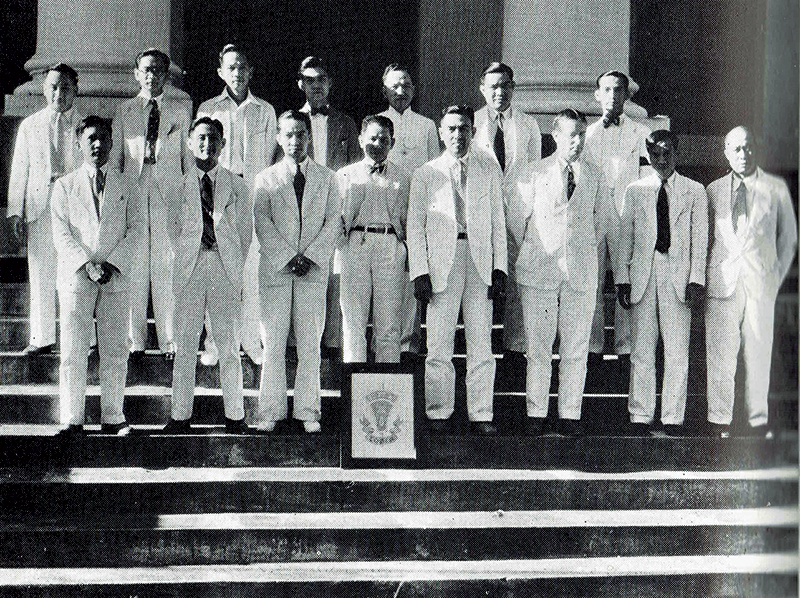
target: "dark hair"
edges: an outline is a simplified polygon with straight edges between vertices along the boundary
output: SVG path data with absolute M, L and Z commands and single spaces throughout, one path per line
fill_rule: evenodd
M 66 64 L 62 63 L 58 63 L 46 69 L 44 72 L 45 78 L 49 72 L 57 72 L 62 74 L 68 77 L 77 88 L 78 82 L 78 73 L 70 66 Z
M 224 129 L 222 123 L 217 119 L 206 116 L 195 119 L 189 128 L 188 135 L 191 136 L 192 132 L 199 126 L 203 124 L 210 126 L 217 130 L 217 131 L 222 139 L 224 136 Z
M 361 131 L 362 133 L 366 131 L 369 125 L 374 123 L 386 129 L 390 132 L 390 136 L 394 138 L 394 129 L 393 122 L 388 117 L 381 115 L 368 115 L 362 120 Z
M 667 141 L 667 140 L 671 142 L 673 149 L 676 149 L 678 144 L 678 137 L 674 132 L 663 129 L 659 129 L 650 133 L 645 140 L 646 146 L 649 152 L 651 147 L 656 145 L 661 142 Z
M 298 110 L 291 109 L 282 113 L 277 119 L 277 128 L 279 132 L 281 129 L 281 121 L 284 120 L 290 119 L 303 122 L 305 124 L 307 132 L 311 134 L 311 122 L 310 117 L 307 112 L 302 112 Z
M 171 63 L 169 57 L 163 52 L 155 48 L 148 48 L 138 54 L 136 58 L 135 65 L 138 68 L 140 62 L 144 57 L 149 56 L 155 57 L 161 61 L 164 67 L 165 72 L 168 72 Z
M 462 115 L 469 119 L 470 123 L 474 126 L 474 111 L 472 107 L 467 105 L 452 105 L 447 107 L 442 110 L 441 115 L 440 124 L 446 115 L 451 114 Z
M 392 63 L 387 65 L 383 72 L 382 81 L 386 81 L 385 80 L 388 74 L 394 71 L 404 72 L 410 76 L 410 72 L 408 68 L 403 65 L 396 63 Z
M 80 138 L 85 130 L 86 129 L 92 127 L 99 129 L 104 129 L 111 137 L 112 131 L 111 122 L 107 119 L 94 115 L 89 115 L 81 120 L 75 129 L 76 137 Z
M 581 112 L 572 108 L 567 108 L 557 113 L 554 118 L 553 123 L 553 128 L 559 128 L 560 122 L 563 120 L 570 120 L 586 124 L 587 122 L 585 115 Z
M 235 44 L 226 44 L 222 49 L 219 54 L 219 63 L 222 67 L 224 57 L 227 53 L 234 52 L 240 55 L 248 67 L 250 66 L 250 62 L 240 47 Z
M 508 75 L 509 79 L 513 81 L 514 75 L 513 69 L 509 66 L 504 63 L 500 62 L 493 62 L 487 67 L 486 67 L 481 75 L 480 81 L 483 83 L 486 75 L 494 73 L 504 74 Z
M 302 80 L 304 70 L 309 69 L 317 69 L 323 71 L 327 77 L 330 77 L 329 72 L 324 62 L 319 58 L 315 56 L 309 56 L 302 60 L 298 69 L 298 79 Z
M 610 76 L 616 77 L 624 83 L 624 86 L 627 93 L 629 90 L 629 79 L 627 75 L 619 71 L 615 70 L 611 70 L 604 73 L 598 76 L 596 80 L 596 86 L 599 90 L 600 86 L 600 80 L 605 77 Z

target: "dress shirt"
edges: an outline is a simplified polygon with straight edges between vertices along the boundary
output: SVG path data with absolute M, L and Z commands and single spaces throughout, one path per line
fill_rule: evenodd
M 85 170 L 89 179 L 90 187 L 92 191 L 93 197 L 95 196 L 97 172 L 100 171 L 103 173 L 104 181 L 104 189 L 97 199 L 99 200 L 99 211 L 101 216 L 103 212 L 105 183 L 107 183 L 108 163 L 105 164 L 98 169 L 94 165 L 84 162 L 83 167 Z
M 370 176 L 374 184 L 364 186 L 364 200 L 352 224 L 356 226 L 386 225 L 391 223 L 388 201 L 388 192 L 390 181 L 386 178 L 385 173 L 374 172 Z M 362 162 L 367 172 L 377 163 L 366 157 Z
M 460 168 L 466 169 L 467 175 L 467 182 L 469 175 L 469 152 L 460 158 L 456 158 L 448 152 L 445 152 L 446 162 L 450 173 L 451 183 L 453 189 L 454 209 L 454 214 L 457 224 L 457 229 L 458 233 L 466 233 L 467 189 L 467 185 L 462 186 L 459 176 Z
M 50 117 L 49 115 L 50 129 L 51 159 L 51 179 L 54 180 L 73 170 L 72 162 L 73 152 L 68 142 L 72 125 L 72 117 L 74 112 L 74 108 L 62 113 L 55 110 L 50 106 Z M 59 118 L 61 122 L 60 139 L 57 138 Z
M 225 132 L 226 142 L 228 149 L 228 164 L 221 164 L 236 175 L 244 175 L 244 144 L 248 136 L 247 125 L 247 116 L 248 110 L 257 110 L 253 95 L 249 90 L 246 98 L 241 104 L 237 104 L 226 87 L 223 93 L 230 124 L 229 130 Z
M 502 112 L 502 123 L 504 139 L 505 153 L 505 163 L 506 169 L 515 160 L 516 140 L 516 126 L 513 117 L 513 107 L 509 106 L 506 110 Z M 493 141 L 496 133 L 498 112 L 487 106 L 487 110 L 489 117 L 489 123 L 488 121 L 490 147 L 493 147 Z
M 412 172 L 440 154 L 438 136 L 434 122 L 416 113 L 409 107 L 403 113 L 399 112 L 392 106 L 380 114 L 393 121 L 395 143 L 387 158 L 394 163 L 405 167 Z M 435 139 L 435 143 L 431 140 L 431 136 Z
M 327 167 L 327 129 L 328 115 L 324 115 L 320 113 L 311 115 L 311 110 L 309 104 L 307 103 L 300 111 L 304 111 L 308 110 L 311 122 L 311 134 L 313 146 L 313 158 L 315 162 Z
M 599 132 L 601 139 L 601 166 L 604 178 L 608 186 L 613 188 L 626 157 L 623 153 L 623 148 L 620 147 L 621 133 L 621 127 L 626 115 L 620 115 L 619 119 L 620 125 L 611 125 L 608 127 L 603 127 Z

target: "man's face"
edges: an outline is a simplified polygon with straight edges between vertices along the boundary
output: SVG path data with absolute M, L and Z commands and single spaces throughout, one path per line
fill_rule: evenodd
M 328 97 L 331 85 L 329 76 L 323 69 L 313 68 L 307 68 L 302 71 L 301 79 L 298 83 L 299 87 L 305 94 L 307 100 L 311 108 L 317 109 L 326 106 L 328 102 Z
M 296 120 L 293 118 L 284 118 L 278 122 L 279 130 L 277 136 L 277 140 L 285 155 L 289 156 L 297 162 L 301 162 L 306 158 L 309 139 L 309 134 L 305 123 L 301 120 Z
M 648 145 L 648 152 L 651 165 L 658 175 L 660 179 L 665 180 L 669 178 L 675 170 L 676 164 L 676 157 L 674 148 L 671 140 L 667 139 L 652 145 Z
M 141 58 L 134 72 L 137 81 L 143 90 L 153 97 L 159 96 L 163 91 L 168 74 L 164 64 L 157 56 L 148 55 Z
M 439 130 L 440 136 L 443 140 L 447 151 L 456 158 L 461 158 L 468 152 L 475 130 L 471 122 L 466 116 L 459 114 L 446 114 L 442 119 Z
M 604 114 L 615 116 L 622 114 L 624 103 L 628 98 L 628 91 L 623 80 L 616 76 L 610 75 L 601 78 L 599 82 L 599 86 L 595 91 L 595 98 L 601 105 Z
M 387 74 L 383 83 L 383 93 L 391 106 L 402 114 L 410 105 L 413 98 L 415 89 L 409 74 L 404 71 L 398 70 L 394 70 Z
M 224 138 L 220 135 L 218 130 L 213 126 L 206 123 L 201 123 L 193 130 L 188 142 L 189 147 L 198 162 L 209 164 L 215 164 L 225 144 Z
M 490 73 L 485 75 L 483 83 L 480 86 L 480 90 L 485 99 L 487 105 L 496 111 L 501 112 L 507 110 L 510 105 L 513 95 L 514 87 L 514 83 L 506 73 Z
M 366 155 L 372 160 L 377 163 L 385 161 L 391 148 L 394 146 L 394 140 L 388 128 L 381 126 L 379 123 L 373 122 L 368 125 L 366 130 L 359 135 L 359 142 L 360 146 Z
M 43 83 L 43 92 L 47 102 L 55 111 L 62 112 L 68 111 L 72 106 L 77 93 L 77 88 L 72 79 L 67 75 L 57 71 L 49 71 Z
M 564 118 L 558 120 L 558 126 L 553 130 L 552 134 L 557 146 L 557 150 L 559 154 L 565 161 L 570 162 L 577 160 L 584 146 L 586 130 L 586 125 L 582 122 Z
M 725 141 L 725 155 L 732 170 L 738 175 L 743 177 L 751 175 L 755 170 L 757 165 L 755 158 L 755 146 L 752 136 L 748 130 L 742 127 L 737 127 L 728 134 Z
M 78 145 L 83 157 L 85 163 L 92 165 L 98 168 L 106 164 L 112 145 L 112 141 L 111 136 L 106 128 L 90 126 L 84 129 L 78 141 Z
M 252 68 L 247 62 L 246 58 L 237 52 L 231 52 L 224 53 L 221 66 L 217 70 L 218 75 L 226 84 L 228 88 L 237 99 L 244 99 L 248 92 L 249 84 L 252 74 Z

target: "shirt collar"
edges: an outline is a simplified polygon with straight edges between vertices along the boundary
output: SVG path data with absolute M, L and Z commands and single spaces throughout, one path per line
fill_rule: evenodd
M 231 95 L 226 85 L 222 93 L 224 99 L 228 100 L 236 106 L 240 108 L 245 106 L 251 103 L 256 102 L 252 93 L 249 88 L 246 98 L 241 104 L 236 104 L 235 99 Z
M 664 183 L 664 185 L 668 192 L 674 191 L 675 185 L 675 179 L 678 171 L 673 171 L 673 173 L 668 177 Z M 655 174 L 657 180 L 661 185 L 662 181 L 659 176 Z
M 746 188 L 752 188 L 755 182 L 758 178 L 758 168 L 756 168 L 752 174 L 746 177 L 742 177 L 735 172 L 732 171 L 733 190 L 736 190 L 740 184 L 745 184 Z
M 460 161 L 468 166 L 471 153 L 471 150 L 467 150 L 469 151 L 461 158 L 455 158 L 449 151 L 445 151 L 443 155 L 448 168 L 452 168 L 456 163 Z
M 502 114 L 504 122 L 508 122 L 513 116 L 513 108 L 510 104 L 509 107 L 505 111 L 499 112 L 487 106 L 489 113 L 490 118 L 496 122 L 498 114 Z
M 85 162 L 82 165 L 89 177 L 93 179 L 95 177 L 98 170 L 102 172 L 106 177 L 108 170 L 108 161 L 102 166 L 98 169 L 92 164 Z
M 371 158 L 365 155 L 362 161 L 368 170 L 375 166 L 379 164 Z M 380 164 L 385 167 L 388 163 L 388 158 Z
M 148 96 L 144 91 L 140 91 L 137 97 L 142 98 L 144 106 L 145 104 L 146 106 L 150 99 L 155 100 L 160 109 L 162 105 L 164 95 L 163 91 L 160 95 L 152 97 Z
M 283 161 L 290 175 L 294 175 L 296 171 L 297 167 L 297 163 L 289 156 L 285 155 Z M 305 175 L 307 171 L 309 161 L 309 157 L 308 156 L 301 162 L 299 164 L 301 172 Z
M 210 171 L 206 172 L 202 170 L 195 165 L 195 169 L 198 179 L 202 179 L 202 177 L 207 173 L 213 184 L 215 184 L 219 166 L 217 163 Z
M 62 113 L 61 113 L 68 123 L 70 121 L 74 112 L 74 106 L 68 110 Z M 48 107 L 47 107 L 50 113 L 50 121 L 55 122 L 56 117 L 59 112 L 54 109 L 50 104 Z
M 402 113 L 396 110 L 393 106 L 389 105 L 388 111 L 390 118 L 402 119 L 412 111 L 410 106 Z
M 311 109 L 310 105 L 307 101 L 302 108 L 299 110 L 302 112 L 307 112 L 311 117 Z M 314 117 L 327 118 L 327 115 L 323 115 L 318 113 L 314 115 Z M 329 103 L 325 106 L 329 111 L 330 109 L 330 104 Z

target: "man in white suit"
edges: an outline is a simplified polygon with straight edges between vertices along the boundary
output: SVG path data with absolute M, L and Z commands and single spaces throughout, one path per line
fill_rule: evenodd
M 648 157 L 645 141 L 651 130 L 644 125 L 633 121 L 623 113 L 625 103 L 632 95 L 629 78 L 621 71 L 610 71 L 600 75 L 596 81 L 595 99 L 600 103 L 603 117 L 588 127 L 586 137 L 585 160 L 593 163 L 602 172 L 605 183 L 597 207 L 597 238 L 598 274 L 597 298 L 590 342 L 590 352 L 598 358 L 603 354 L 605 334 L 604 297 L 603 292 L 607 269 L 613 268 L 626 188 L 631 183 L 645 176 Z M 630 313 L 615 303 L 614 316 L 614 353 L 627 357 L 631 352 Z
M 137 56 L 134 74 L 142 90 L 137 96 L 125 101 L 117 108 L 113 122 L 114 143 L 110 160 L 111 167 L 129 175 L 137 183 L 145 206 L 145 232 L 142 236 L 131 276 L 131 356 L 135 362 L 143 358 L 147 333 L 147 315 L 148 295 L 151 294 L 159 346 L 167 361 L 174 359 L 173 327 L 174 299 L 172 285 L 173 254 L 167 227 L 169 206 L 179 182 L 192 165 L 186 141 L 191 118 L 187 109 L 164 93 L 170 61 L 166 54 L 155 49 L 147 49 Z
M 485 152 L 469 151 L 474 132 L 474 113 L 469 106 L 452 106 L 444 109 L 439 131 L 446 148 L 442 155 L 417 170 L 412 179 L 407 226 L 410 278 L 415 282 L 415 294 L 418 300 L 428 304 L 427 320 L 428 344 L 425 372 L 426 412 L 432 431 L 444 431 L 454 410 L 455 372 L 452 361 L 455 330 L 460 307 L 463 312 L 466 340 L 467 362 L 466 386 L 468 415 L 473 431 L 479 434 L 495 434 L 496 429 L 492 422 L 495 363 L 491 348 L 491 334 L 493 301 L 505 301 L 504 287 L 507 269 L 507 247 L 500 168 Z
M 364 118 L 359 140 L 366 157 L 360 162 L 345 167 L 338 172 L 343 198 L 344 237 L 342 243 L 341 305 L 343 317 L 343 362 L 365 362 L 367 358 L 366 331 L 371 306 L 373 315 L 373 339 L 376 363 L 399 363 L 401 354 L 402 297 L 408 278 L 406 273 L 407 255 L 404 241 L 411 173 L 386 158 L 395 141 L 392 121 L 383 116 L 377 115 Z
M 411 105 L 416 90 L 407 67 L 392 63 L 385 68 L 382 80 L 382 93 L 389 103 L 389 108 L 380 114 L 390 119 L 393 124 L 395 142 L 389 152 L 388 158 L 391 162 L 407 169 L 410 173 L 440 154 L 440 144 L 436 125 L 434 121 L 413 111 Z M 401 344 L 401 352 L 406 353 L 418 353 L 422 351 L 421 322 L 412 281 L 407 279 L 403 294 Z
M 170 211 L 170 229 L 175 255 L 173 284 L 176 301 L 175 324 L 177 347 L 173 370 L 173 395 L 170 421 L 164 429 L 165 433 L 185 433 L 189 431 L 194 399 L 196 354 L 205 314 L 209 314 L 211 330 L 220 348 L 220 378 L 225 410 L 225 426 L 228 433 L 246 433 L 248 428 L 244 421 L 243 386 L 240 354 L 241 300 L 244 260 L 251 241 L 252 223 L 249 193 L 243 180 L 218 164 L 218 157 L 225 143 L 222 123 L 209 117 L 200 117 L 189 128 L 189 146 L 195 158 L 195 168 L 184 176 Z
M 17 134 L 10 174 L 7 214 L 12 233 L 19 244 L 24 244 L 27 230 L 27 254 L 30 290 L 30 340 L 24 352 L 29 355 L 50 353 L 55 346 L 56 284 L 56 258 L 50 214 L 50 193 L 56 180 L 81 165 L 82 158 L 76 142 L 75 129 L 82 118 L 72 106 L 78 90 L 78 74 L 66 64 L 59 64 L 48 69 L 44 76 L 43 91 L 47 106 L 22 121 Z
M 101 397 L 101 433 L 126 436 L 130 429 L 122 412 L 127 369 L 127 324 L 129 276 L 139 236 L 142 232 L 142 217 L 138 199 L 124 177 L 107 166 L 112 141 L 109 122 L 95 116 L 88 116 L 75 129 L 84 158 L 82 167 L 56 181 L 51 202 L 51 212 L 54 240 L 58 256 L 58 285 L 61 328 L 61 360 L 59 386 L 61 422 L 67 424 L 66 435 L 81 434 L 85 415 L 85 395 L 87 375 L 87 358 L 95 314 L 97 319 Z
M 548 411 L 553 345 L 558 331 L 560 359 L 558 395 L 559 428 L 563 435 L 577 435 L 581 432 L 579 424 L 586 373 L 590 331 L 594 311 L 597 279 L 597 262 L 586 257 L 594 255 L 596 240 L 594 214 L 601 176 L 593 164 L 581 159 L 586 130 L 586 120 L 583 114 L 569 108 L 555 116 L 552 135 L 558 148 L 554 154 L 523 169 L 517 181 L 515 201 L 524 206 L 523 216 L 507 224 L 520 249 L 516 269 L 527 337 L 527 434 L 540 435 Z
M 283 160 L 257 174 L 254 187 L 254 222 L 261 249 L 259 273 L 262 324 L 266 333 L 257 419 L 259 429 L 269 432 L 288 415 L 285 362 L 286 348 L 290 322 L 293 326 L 297 342 L 298 364 L 294 390 L 293 418 L 302 421 L 306 433 L 320 432 L 321 405 L 320 392 L 320 344 L 325 324 L 326 291 L 329 275 L 329 263 L 342 228 L 341 198 L 335 172 L 307 158 L 311 121 L 307 113 L 290 109 L 278 118 L 278 142 L 284 153 Z
M 541 160 L 541 133 L 536 119 L 523 111 L 521 107 L 512 105 L 513 94 L 515 86 L 513 69 L 502 62 L 493 62 L 482 72 L 480 90 L 487 104 L 475 113 L 476 132 L 474 142 L 475 147 L 483 150 L 496 160 L 502 171 L 504 203 L 507 223 L 511 220 L 510 216 L 519 212 L 520 206 L 513 205 L 515 181 L 528 164 Z M 509 278 L 506 287 L 506 297 L 504 319 L 503 346 L 508 357 L 518 364 L 523 360 L 526 347 L 526 334 L 514 267 L 518 250 L 513 236 L 508 234 Z
M 797 222 L 788 188 L 783 180 L 757 167 L 754 139 L 749 130 L 740 126 L 730 131 L 725 140 L 725 155 L 733 171 L 708 185 L 710 244 L 707 277 L 706 333 L 707 353 L 708 420 L 715 435 L 727 438 L 732 419 L 734 399 L 734 380 L 739 350 L 743 346 L 745 370 L 745 403 L 752 433 L 772 437 L 768 425 L 768 392 L 776 295 L 794 260 L 797 242 Z
M 702 309 L 705 293 L 705 275 L 708 240 L 708 201 L 702 185 L 675 172 L 677 138 L 672 132 L 659 129 L 646 138 L 649 157 L 654 173 L 631 184 L 626 190 L 615 276 L 619 303 L 632 312 L 632 342 L 629 408 L 632 434 L 646 434 L 654 418 L 656 397 L 655 358 L 659 329 L 664 345 L 664 366 L 661 417 L 666 435 L 681 435 L 687 394 L 688 358 L 691 310 Z
M 276 146 L 276 115 L 273 106 L 268 102 L 253 95 L 249 87 L 253 69 L 243 51 L 237 45 L 229 44 L 221 50 L 217 75 L 227 84 L 221 94 L 202 103 L 198 109 L 197 117 L 208 116 L 221 122 L 226 135 L 226 141 L 219 159 L 220 165 L 242 178 L 251 191 L 256 174 L 272 163 Z M 258 260 L 259 250 L 257 239 L 254 235 L 245 263 L 242 315 L 242 347 L 253 362 L 260 365 L 262 356 L 262 344 L 260 332 L 260 310 L 258 292 Z M 207 336 L 205 350 L 201 359 L 206 366 L 215 364 L 218 356 L 212 336 Z

